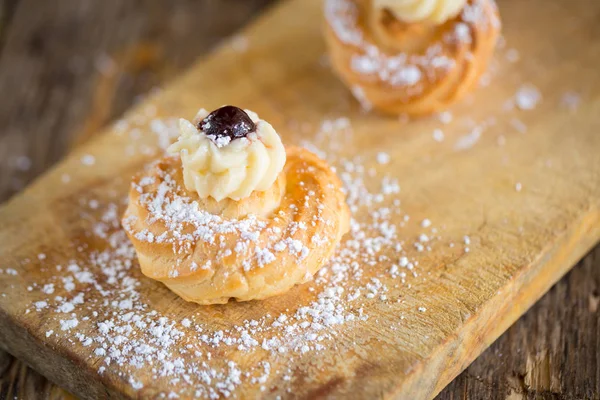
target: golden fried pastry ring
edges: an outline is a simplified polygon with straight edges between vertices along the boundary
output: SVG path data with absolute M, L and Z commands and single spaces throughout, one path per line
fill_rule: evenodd
M 287 159 L 284 169 L 269 191 L 255 192 L 249 197 L 240 201 L 226 200 L 219 202 L 200 199 L 196 193 L 185 190 L 180 161 L 175 157 L 166 157 L 153 164 L 148 171 L 134 178 L 129 196 L 129 205 L 121 221 L 136 250 L 142 273 L 151 278 L 162 282 L 185 300 L 203 304 L 221 304 L 233 298 L 238 301 L 262 299 L 282 293 L 294 286 L 309 280 L 329 260 L 341 238 L 348 231 L 350 216 L 338 178 L 326 163 L 306 149 L 291 147 L 286 149 Z M 279 201 L 278 206 L 268 216 L 255 216 L 251 214 L 253 206 Z
M 493 53 L 500 29 L 500 21 L 494 0 L 469 0 L 461 13 L 456 17 L 439 25 L 424 22 L 414 23 L 405 23 L 396 19 L 390 11 L 373 7 L 372 0 L 326 0 L 326 14 L 327 20 L 326 37 L 333 69 L 352 91 L 357 99 L 366 107 L 372 107 L 384 113 L 396 115 L 427 115 L 444 109 L 462 97 L 477 84 Z

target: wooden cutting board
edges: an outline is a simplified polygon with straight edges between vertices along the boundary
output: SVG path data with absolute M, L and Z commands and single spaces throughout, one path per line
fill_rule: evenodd
M 515 0 L 501 1 L 505 38 L 490 71 L 490 82 L 448 113 L 414 121 L 395 120 L 363 112 L 329 70 L 321 33 L 321 2 L 296 0 L 282 3 L 167 88 L 152 95 L 92 143 L 77 151 L 0 209 L 0 345 L 69 391 L 85 398 L 228 396 L 246 398 L 266 396 L 370 398 L 376 397 L 431 398 L 469 364 L 600 239 L 600 27 L 600 3 L 594 0 L 569 1 Z M 186 303 L 159 284 L 142 277 L 118 223 L 131 175 L 159 154 L 176 134 L 174 123 L 179 116 L 191 118 L 199 107 L 211 108 L 230 103 L 253 109 L 277 128 L 286 143 L 306 145 L 331 161 L 346 183 L 356 223 L 333 262 L 314 282 L 267 301 L 204 307 Z

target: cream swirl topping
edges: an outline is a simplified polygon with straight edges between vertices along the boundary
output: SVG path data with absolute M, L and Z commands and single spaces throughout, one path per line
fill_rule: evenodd
M 391 11 L 398 19 L 408 23 L 419 22 L 429 22 L 437 24 L 441 24 L 453 18 L 459 14 L 466 4 L 466 0 L 374 0 L 374 6 L 379 9 L 385 8 Z
M 202 199 L 210 197 L 218 201 L 228 198 L 238 201 L 247 197 L 254 191 L 265 191 L 271 187 L 281 172 L 286 160 L 286 152 L 279 136 L 273 127 L 267 122 L 260 119 L 256 113 L 248 110 L 243 110 L 255 125 L 255 130 L 242 137 L 218 136 L 204 132 L 210 124 L 202 123 L 209 114 L 206 110 L 200 109 L 194 120 L 196 125 L 184 119 L 179 120 L 180 138 L 167 149 L 170 154 L 179 154 L 182 163 L 184 183 L 188 191 L 196 191 Z

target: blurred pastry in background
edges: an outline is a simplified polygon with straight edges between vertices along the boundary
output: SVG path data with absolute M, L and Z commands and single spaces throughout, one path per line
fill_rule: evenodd
M 387 114 L 416 116 L 429 114 L 443 110 L 461 98 L 476 86 L 494 52 L 501 25 L 497 8 L 494 0 L 326 0 L 325 9 L 327 24 L 326 35 L 332 66 L 335 71 L 365 108 L 373 108 Z

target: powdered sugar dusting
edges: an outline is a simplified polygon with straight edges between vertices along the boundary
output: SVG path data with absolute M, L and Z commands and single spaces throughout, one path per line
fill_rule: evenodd
M 349 205 L 353 213 L 350 233 L 346 235 L 331 261 L 301 290 L 307 293 L 298 304 L 274 314 L 259 314 L 254 318 L 231 320 L 228 325 L 214 326 L 205 308 L 188 307 L 165 288 L 140 274 L 134 250 L 118 222 L 126 201 L 124 192 L 109 199 L 94 198 L 80 199 L 80 212 L 90 224 L 88 240 L 95 242 L 92 251 L 85 242 L 72 244 L 78 248 L 78 258 L 59 265 L 52 265 L 52 254 L 47 252 L 35 258 L 49 266 L 50 274 L 30 288 L 36 296 L 28 311 L 44 313 L 46 320 L 44 335 L 49 340 L 66 341 L 97 361 L 98 374 L 120 373 L 133 391 L 146 390 L 161 381 L 161 387 L 177 386 L 177 391 L 162 393 L 166 397 L 173 396 L 218 398 L 234 396 L 240 385 L 249 385 L 262 392 L 279 379 L 289 382 L 291 370 L 271 368 L 283 353 L 293 357 L 321 352 L 335 345 L 336 337 L 353 326 L 369 320 L 368 309 L 377 303 L 386 304 L 395 297 L 394 291 L 419 276 L 418 267 L 421 255 L 433 250 L 440 238 L 430 219 L 418 219 L 413 223 L 422 233 L 412 238 L 400 233 L 411 221 L 400 209 L 400 184 L 393 176 L 378 173 L 377 169 L 391 162 L 391 156 L 382 150 L 369 156 L 342 158 L 337 137 L 343 133 L 352 139 L 352 128 L 349 119 L 341 118 L 323 121 L 312 141 L 304 144 L 317 149 L 334 165 L 343 183 Z M 144 197 L 152 218 L 163 221 L 169 229 L 169 234 L 157 237 L 148 232 L 139 232 L 144 241 L 174 244 L 189 235 L 189 239 L 213 241 L 226 231 L 248 238 L 243 247 L 251 246 L 263 227 L 260 221 L 252 218 L 227 222 L 205 212 L 187 199 L 167 196 L 175 182 L 165 175 L 154 196 Z M 301 260 L 306 250 L 301 241 L 284 239 L 274 243 L 273 247 L 255 249 L 258 265 L 270 264 L 276 251 L 288 251 Z M 190 311 L 183 317 L 163 307 L 145 294 L 159 290 L 161 301 L 166 298 Z M 253 352 L 263 360 L 252 367 L 242 367 L 238 356 Z M 143 196 L 144 186 L 157 184 L 152 178 L 144 178 L 138 184 Z M 152 370 L 152 381 L 143 380 L 141 372 Z M 329 238 L 314 236 L 312 243 L 325 243 Z M 293 229 L 307 229 L 300 221 Z M 184 229 L 185 224 L 193 226 L 192 230 Z
M 542 98 L 540 91 L 532 84 L 527 84 L 520 87 L 517 91 L 515 97 L 515 102 L 518 108 L 522 110 L 533 110 L 538 104 Z

